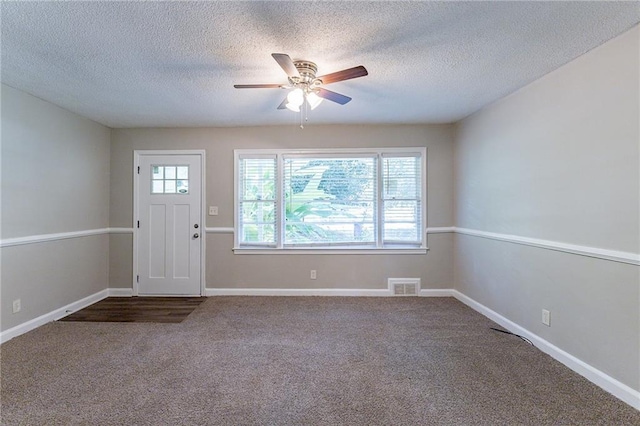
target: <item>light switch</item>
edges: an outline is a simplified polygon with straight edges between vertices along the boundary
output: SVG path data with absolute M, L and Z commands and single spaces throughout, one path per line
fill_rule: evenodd
M 209 214 L 210 216 L 214 216 L 218 215 L 218 207 L 216 206 L 209 206 Z

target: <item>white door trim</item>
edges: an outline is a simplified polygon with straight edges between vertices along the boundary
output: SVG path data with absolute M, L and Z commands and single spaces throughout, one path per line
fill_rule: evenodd
M 133 211 L 133 273 L 132 280 L 133 296 L 138 296 L 139 292 L 138 275 L 139 275 L 138 262 L 138 253 L 139 247 L 138 243 L 139 233 L 139 229 L 136 224 L 139 219 L 139 179 L 138 168 L 140 165 L 140 157 L 147 155 L 196 155 L 200 156 L 201 170 L 201 197 L 200 226 L 205 231 L 206 193 L 206 150 L 134 150 L 133 167 L 133 190 L 134 194 Z M 200 295 L 204 295 L 206 285 L 205 281 L 206 273 L 206 232 L 201 232 L 203 238 L 200 238 L 201 257 L 200 262 Z

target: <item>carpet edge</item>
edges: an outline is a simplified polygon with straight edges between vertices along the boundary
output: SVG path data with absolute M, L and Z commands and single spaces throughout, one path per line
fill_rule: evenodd
M 503 316 L 478 302 L 466 295 L 454 289 L 451 295 L 461 302 L 510 331 L 523 336 L 532 341 L 536 347 L 572 370 L 622 401 L 639 411 L 640 411 L 640 391 L 634 389 L 554 345 L 548 341 Z

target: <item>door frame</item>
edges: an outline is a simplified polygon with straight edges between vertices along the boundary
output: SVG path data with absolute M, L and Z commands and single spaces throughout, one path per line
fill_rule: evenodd
M 206 284 L 205 282 L 206 258 L 206 228 L 205 224 L 206 200 L 206 167 L 206 150 L 133 150 L 133 157 L 133 229 L 133 262 L 132 291 L 132 296 L 138 296 L 139 292 L 139 285 L 138 281 L 139 271 L 138 259 L 139 243 L 139 228 L 136 226 L 139 219 L 139 192 L 140 186 L 138 169 L 140 165 L 140 159 L 143 156 L 160 155 L 197 155 L 200 157 L 201 177 L 201 208 L 199 213 L 200 219 L 201 234 L 202 238 L 199 239 L 200 247 L 200 295 L 204 296 Z

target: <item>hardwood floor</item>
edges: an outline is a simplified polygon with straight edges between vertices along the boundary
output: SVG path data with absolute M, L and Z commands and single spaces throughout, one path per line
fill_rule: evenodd
M 62 321 L 109 322 L 144 322 L 167 323 L 180 323 L 198 306 L 207 298 L 200 297 L 109 297 L 59 320 Z

